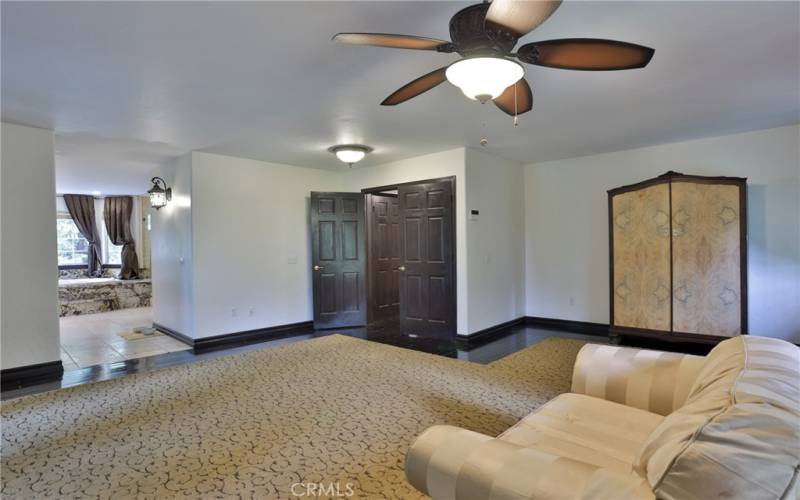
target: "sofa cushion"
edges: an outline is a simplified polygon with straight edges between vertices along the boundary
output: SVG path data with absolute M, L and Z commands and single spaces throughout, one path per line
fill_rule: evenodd
M 685 405 L 665 418 L 643 446 L 638 461 L 639 472 L 647 477 L 658 498 L 692 499 L 729 498 L 783 498 L 794 483 L 800 462 L 800 349 L 785 341 L 762 337 L 740 336 L 722 342 L 711 351 L 690 392 Z
M 645 440 L 664 418 L 657 414 L 589 396 L 569 393 L 560 395 L 547 403 L 502 434 L 499 439 L 525 447 L 534 448 L 552 454 L 627 473 L 632 471 L 638 451 Z

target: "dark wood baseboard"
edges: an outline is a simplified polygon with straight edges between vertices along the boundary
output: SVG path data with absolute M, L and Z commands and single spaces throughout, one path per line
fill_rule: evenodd
M 160 324 L 154 322 L 152 325 L 155 329 L 184 343 L 190 346 L 194 347 L 194 339 L 182 333 Z
M 525 316 L 525 325 L 548 329 L 571 332 L 580 334 L 607 337 L 609 334 L 609 325 L 607 324 L 579 321 L 539 317 Z
M 184 334 L 158 324 L 154 322 L 153 326 L 164 333 L 173 337 L 192 347 L 194 353 L 204 352 L 279 339 L 313 332 L 313 321 L 301 322 L 245 331 L 195 339 L 189 337 Z
M 60 380 L 64 372 L 62 360 L 55 361 L 0 370 L 0 390 L 4 390 L 16 389 L 54 380 Z
M 610 337 L 611 328 L 608 324 L 540 317 L 525 316 L 520 318 L 496 325 L 467 336 L 458 336 L 457 340 L 460 347 L 467 351 L 508 335 L 513 327 L 523 325 L 532 327 L 607 338 L 627 346 L 649 349 L 704 355 L 712 348 L 712 344 L 689 343 L 679 338 L 638 337 L 630 335 L 615 335 L 616 339 Z
M 525 317 L 520 317 L 515 319 L 486 328 L 468 335 L 460 335 L 456 337 L 457 341 L 466 347 L 471 348 L 493 341 L 507 334 L 510 328 L 523 324 L 525 321 Z

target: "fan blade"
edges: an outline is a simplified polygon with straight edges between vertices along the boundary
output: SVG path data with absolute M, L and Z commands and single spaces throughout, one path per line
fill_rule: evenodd
M 423 37 L 404 35 L 372 33 L 338 33 L 331 39 L 340 43 L 364 45 L 369 45 L 383 47 L 422 50 L 436 50 L 445 51 L 453 45 L 447 41 Z
M 512 116 L 523 114 L 531 110 L 533 102 L 531 89 L 525 78 L 523 78 L 507 88 L 501 95 L 494 99 L 494 103 L 499 109 Z
M 400 104 L 437 86 L 446 80 L 446 73 L 447 65 L 417 79 L 400 88 L 384 100 L 380 105 L 388 106 Z
M 486 21 L 490 28 L 500 28 L 511 33 L 518 38 L 533 30 L 549 18 L 560 5 L 562 0 L 493 0 L 486 14 Z
M 579 39 L 561 39 L 530 43 L 520 47 L 517 52 L 517 56 L 521 61 L 541 66 L 556 68 L 591 71 L 599 71 L 633 69 L 645 67 L 651 59 L 655 51 L 654 49 L 626 42 L 600 39 Z

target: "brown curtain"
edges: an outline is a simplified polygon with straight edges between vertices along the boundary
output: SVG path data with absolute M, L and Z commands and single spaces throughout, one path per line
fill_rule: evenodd
M 89 243 L 87 272 L 89 276 L 100 276 L 102 272 L 101 265 L 101 244 L 96 224 L 94 198 L 88 195 L 81 195 L 67 194 L 63 196 L 68 211 L 77 228 L 81 234 Z
M 135 279 L 141 277 L 135 247 L 135 243 L 131 233 L 130 220 L 133 208 L 133 198 L 129 196 L 120 196 L 118 197 L 106 197 L 104 203 L 104 218 L 107 232 L 111 241 L 115 245 L 122 245 L 121 260 L 121 268 L 118 279 Z

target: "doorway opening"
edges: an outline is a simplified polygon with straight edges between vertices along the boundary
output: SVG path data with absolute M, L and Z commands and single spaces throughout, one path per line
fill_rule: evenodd
M 446 177 L 362 189 L 361 193 L 311 193 L 311 210 L 314 322 L 317 329 L 368 326 L 371 330 L 396 331 L 410 338 L 453 338 L 456 332 L 455 177 Z
M 153 329 L 151 269 L 151 210 L 149 197 L 135 194 L 124 196 L 104 197 L 94 195 L 56 195 L 57 218 L 59 327 L 61 361 L 65 371 L 74 371 L 176 351 L 190 349 L 186 345 Z M 123 265 L 124 245 L 129 245 L 135 265 Z M 88 266 L 90 261 L 97 263 L 91 271 Z M 88 236 L 100 244 L 90 245 Z

